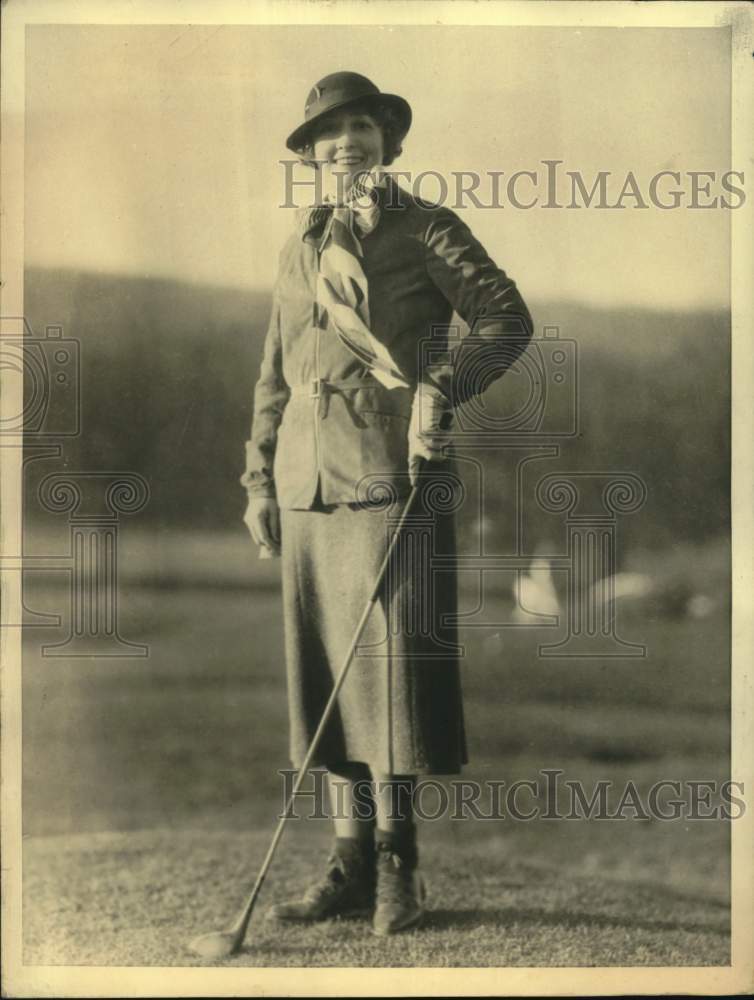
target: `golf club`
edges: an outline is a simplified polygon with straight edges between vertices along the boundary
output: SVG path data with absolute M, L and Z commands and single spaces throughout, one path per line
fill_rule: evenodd
M 215 959 L 229 956 L 237 952 L 243 943 L 256 901 L 272 861 L 294 802 L 306 777 L 313 758 L 331 715 L 353 659 L 355 651 L 370 613 L 378 598 L 390 560 L 407 518 L 415 502 L 419 489 L 418 484 L 413 486 L 385 554 L 370 596 L 356 628 L 355 633 L 298 775 L 251 892 L 235 921 L 225 929 L 200 935 L 190 942 L 189 949 L 201 957 Z

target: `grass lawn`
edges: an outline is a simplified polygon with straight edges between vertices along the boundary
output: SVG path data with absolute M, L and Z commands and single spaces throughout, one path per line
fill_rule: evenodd
M 326 834 L 318 830 L 308 837 L 293 835 L 285 842 L 241 953 L 221 964 L 241 966 L 581 966 L 724 965 L 729 963 L 728 912 L 726 904 L 701 892 L 677 890 L 640 877 L 618 880 L 599 870 L 579 873 L 551 861 L 539 846 L 497 841 L 459 845 L 452 851 L 433 843 L 424 853 L 431 907 L 422 929 L 387 940 L 375 938 L 365 920 L 332 921 L 309 927 L 285 927 L 265 919 L 265 907 L 305 881 L 327 845 Z M 269 840 L 266 832 L 151 831 L 35 839 L 25 850 L 25 959 L 26 964 L 129 965 L 212 965 L 187 951 L 186 944 L 195 934 L 222 926 L 241 903 L 243 880 L 261 860 Z
M 187 965 L 195 961 L 184 948 L 191 935 L 220 925 L 235 912 L 266 850 L 281 803 L 282 783 L 277 770 L 288 765 L 281 622 L 272 566 L 257 589 L 218 585 L 186 588 L 127 585 L 120 596 L 120 629 L 125 637 L 151 646 L 148 659 L 57 660 L 40 655 L 40 643 L 63 639 L 65 630 L 28 629 L 24 665 L 24 961 L 34 964 Z M 230 964 L 310 966 L 709 965 L 729 962 L 729 824 L 717 821 L 514 821 L 509 817 L 487 821 L 446 819 L 422 823 L 422 864 L 429 883 L 431 908 L 424 929 L 387 943 L 372 937 L 361 921 L 280 930 L 263 921 L 265 907 L 305 885 L 328 849 L 328 823 L 314 820 L 291 822 L 264 891 L 245 951 Z M 542 768 L 557 768 L 590 788 L 597 780 L 634 781 L 643 792 L 656 780 L 721 780 L 728 776 L 729 727 L 727 617 L 721 612 L 700 621 L 626 620 L 624 637 L 647 644 L 647 658 L 633 661 L 558 661 L 538 658 L 537 645 L 554 638 L 528 629 L 465 633 L 464 690 L 471 762 L 463 778 L 509 782 L 537 777 Z M 38 611 L 60 609 L 60 588 L 47 583 L 34 588 L 32 606 Z

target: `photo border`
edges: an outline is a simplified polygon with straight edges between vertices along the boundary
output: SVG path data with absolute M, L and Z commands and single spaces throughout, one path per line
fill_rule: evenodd
M 744 992 L 754 988 L 751 942 L 754 925 L 754 807 L 732 825 L 732 963 L 731 967 L 490 968 L 394 969 L 110 967 L 24 966 L 21 961 L 21 629 L 2 629 L 2 939 L 4 996 L 225 996 L 229 995 L 352 996 L 604 995 L 677 993 L 712 994 Z M 726 27 L 730 30 L 732 65 L 732 167 L 750 164 L 754 147 L 753 10 L 749 3 L 698 3 L 550 2 L 407 2 L 340 0 L 336 3 L 300 0 L 251 3 L 197 0 L 55 2 L 51 0 L 10 0 L 2 6 L 2 188 L 3 196 L 0 316 L 23 316 L 24 62 L 27 24 L 228 24 L 453 25 L 601 27 Z M 753 690 L 751 666 L 754 661 L 754 486 L 752 442 L 754 423 L 754 352 L 752 348 L 752 192 L 744 207 L 731 213 L 732 419 L 732 755 L 731 778 L 754 788 Z M 2 465 L 0 537 L 3 551 L 21 552 L 22 448 L 4 447 L 0 449 Z M 5 573 L 2 580 L 2 621 L 21 621 L 21 573 Z M 3 371 L 0 412 L 4 416 L 21 411 L 23 388 L 19 373 Z

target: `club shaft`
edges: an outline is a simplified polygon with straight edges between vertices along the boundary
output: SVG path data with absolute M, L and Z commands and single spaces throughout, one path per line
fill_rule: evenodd
M 307 776 L 308 772 L 333 711 L 340 691 L 345 681 L 364 628 L 374 605 L 378 599 L 389 564 L 407 519 L 415 502 L 419 487 L 414 485 L 407 500 L 382 561 L 370 596 L 360 618 L 353 637 L 318 725 L 280 819 L 250 895 L 244 907 L 230 931 L 236 938 L 236 947 L 242 943 L 256 902 L 295 801 Z

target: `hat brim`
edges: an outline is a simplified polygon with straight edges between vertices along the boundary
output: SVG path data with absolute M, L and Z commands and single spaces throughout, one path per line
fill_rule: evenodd
M 362 105 L 366 104 L 385 105 L 393 109 L 401 121 L 401 130 L 399 139 L 403 138 L 409 130 L 412 120 L 412 109 L 406 100 L 398 95 L 379 93 L 353 98 L 334 104 L 305 122 L 292 132 L 286 141 L 286 147 L 294 153 L 300 154 L 309 142 L 311 133 L 317 122 L 335 110 L 340 110 L 354 104 Z

